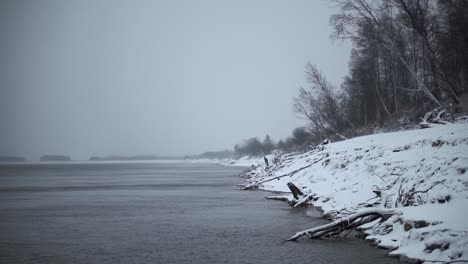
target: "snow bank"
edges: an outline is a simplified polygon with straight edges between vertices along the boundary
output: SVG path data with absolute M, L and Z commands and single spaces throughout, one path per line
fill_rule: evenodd
M 264 161 L 263 156 L 259 157 L 258 157 L 245 156 L 238 159 L 230 159 L 218 161 L 219 164 L 227 166 L 231 166 L 250 167 L 252 166 L 256 167 L 260 165 L 264 165 Z M 266 156 L 270 163 L 274 160 L 273 159 L 274 155 L 266 155 Z
M 322 208 L 326 214 L 336 218 L 358 210 L 378 200 L 372 190 L 381 189 L 387 190 L 388 200 L 387 207 L 394 208 L 400 213 L 382 223 L 374 223 L 365 231 L 368 235 L 367 239 L 373 240 L 379 246 L 392 249 L 391 255 L 396 255 L 411 259 L 438 261 L 468 260 L 468 123 L 456 124 L 436 125 L 432 128 L 364 136 L 326 145 L 302 154 L 291 154 L 281 156 L 279 161 L 267 168 L 261 159 L 256 164 L 261 165 L 248 173 L 247 185 L 278 176 L 287 174 L 319 160 L 320 161 L 292 175 L 263 183 L 259 187 L 264 190 L 290 192 L 286 184 L 291 181 L 302 188 L 304 193 L 316 193 L 319 199 L 310 203 Z M 246 165 L 250 166 L 253 161 L 244 158 Z
M 226 166 L 251 167 L 253 166 L 256 167 L 265 163 L 264 162 L 263 156 L 259 157 L 253 156 L 245 156 L 238 159 L 186 159 L 182 162 L 189 163 L 214 163 Z M 274 155 L 266 155 L 267 159 L 271 162 L 272 162 Z

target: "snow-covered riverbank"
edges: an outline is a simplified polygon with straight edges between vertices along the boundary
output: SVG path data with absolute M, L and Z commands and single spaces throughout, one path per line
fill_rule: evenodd
M 246 184 L 254 184 L 278 176 L 285 175 L 302 168 L 307 167 L 290 176 L 280 178 L 260 184 L 260 189 L 290 193 L 286 183 L 291 182 L 301 187 L 304 193 L 315 193 L 317 198 L 308 202 L 323 209 L 325 214 L 338 218 L 370 205 L 379 200 L 372 191 L 377 189 L 385 190 L 389 198 L 387 208 L 395 208 L 397 214 L 385 221 L 368 224 L 365 231 L 368 239 L 373 241 L 379 246 L 391 249 L 390 255 L 412 259 L 438 261 L 468 260 L 468 123 L 458 124 L 437 125 L 431 128 L 364 136 L 326 145 L 303 154 L 290 154 L 281 156 L 279 161 L 266 167 L 261 159 L 244 159 L 234 162 L 220 162 L 225 165 L 246 166 L 258 166 L 246 174 L 248 178 Z M 319 161 L 309 167 L 314 161 Z
M 219 164 L 227 166 L 234 166 L 247 167 L 251 167 L 252 165 L 255 167 L 264 164 L 264 160 L 263 157 L 252 157 L 246 156 L 239 159 L 230 159 L 222 160 L 218 161 Z M 268 160 L 272 160 L 273 159 L 273 155 L 266 155 L 266 156 Z

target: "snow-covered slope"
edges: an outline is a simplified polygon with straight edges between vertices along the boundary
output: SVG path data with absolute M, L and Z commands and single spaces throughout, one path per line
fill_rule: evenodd
M 262 155 L 262 157 L 258 157 L 254 156 L 253 157 L 249 156 L 245 156 L 238 159 L 232 159 L 222 160 L 218 162 L 219 164 L 227 166 L 232 166 L 249 167 L 253 165 L 255 167 L 264 164 L 264 160 Z M 266 158 L 271 162 L 273 159 L 273 155 L 266 155 Z
M 289 192 L 287 182 L 292 182 L 302 188 L 305 193 L 316 193 L 319 199 L 310 203 L 323 209 L 325 213 L 337 218 L 348 212 L 353 212 L 378 200 L 372 191 L 377 189 L 386 190 L 389 200 L 386 207 L 395 208 L 399 214 L 382 223 L 376 223 L 366 231 L 368 235 L 367 239 L 372 239 L 380 246 L 393 249 L 392 254 L 415 259 L 449 261 L 456 259 L 468 260 L 468 123 L 458 124 L 437 125 L 432 128 L 364 136 L 326 145 L 303 154 L 291 154 L 281 156 L 280 161 L 267 168 L 263 163 L 259 162 L 260 166 L 248 173 L 247 185 L 277 176 L 284 175 L 314 163 L 309 167 L 289 176 L 263 183 L 259 187 L 264 190 Z
M 233 158 L 229 159 L 186 159 L 182 162 L 191 163 L 214 163 L 226 166 L 250 167 L 253 165 L 255 167 L 265 163 L 264 162 L 263 156 L 246 156 L 236 159 Z M 266 155 L 267 159 L 271 162 L 274 156 L 274 155 Z

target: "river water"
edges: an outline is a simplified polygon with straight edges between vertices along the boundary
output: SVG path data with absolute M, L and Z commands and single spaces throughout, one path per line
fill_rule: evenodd
M 89 163 L 85 164 L 44 164 L 0 165 L 0 263 L 257 263 L 396 263 L 396 260 L 384 256 L 385 251 L 372 247 L 367 243 L 358 239 L 330 240 L 312 240 L 304 239 L 297 242 L 284 242 L 284 240 L 296 232 L 325 222 L 314 209 L 292 208 L 283 202 L 263 199 L 270 194 L 259 191 L 240 191 L 234 186 L 242 180 L 237 176 L 242 169 L 209 164 L 159 163 Z

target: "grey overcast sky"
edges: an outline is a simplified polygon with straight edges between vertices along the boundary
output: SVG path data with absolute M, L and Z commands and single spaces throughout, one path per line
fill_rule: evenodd
M 338 86 L 346 74 L 350 43 L 332 44 L 330 38 L 331 28 L 328 23 L 330 15 L 336 12 L 323 0 L 236 0 L 231 1 L 209 0 L 147 0 L 1 0 L 0 5 L 0 126 L 0 155 L 20 155 L 34 160 L 43 154 L 64 154 L 76 159 L 87 159 L 90 155 L 135 154 L 182 155 L 231 148 L 246 138 L 257 136 L 261 139 L 268 133 L 276 140 L 288 136 L 293 128 L 306 124 L 292 115 L 292 100 L 299 87 L 305 85 L 304 68 L 307 61 L 317 64 L 331 82 Z

